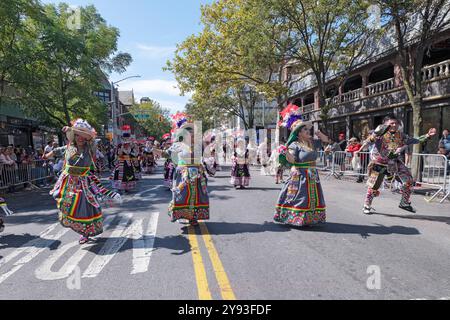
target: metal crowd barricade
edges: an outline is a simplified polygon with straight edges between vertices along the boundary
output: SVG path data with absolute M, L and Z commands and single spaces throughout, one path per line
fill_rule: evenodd
M 439 194 L 443 193 L 448 192 L 449 182 L 448 162 L 447 158 L 443 155 L 435 154 L 413 154 L 413 158 L 414 157 L 418 158 L 418 163 L 420 168 L 420 173 L 418 177 L 416 182 L 432 188 L 439 189 L 426 201 L 430 202 L 434 200 Z
M 449 159 L 447 166 L 447 175 L 448 177 L 446 185 L 446 192 L 443 198 L 440 202 L 442 205 L 446 199 L 450 200 L 450 161 Z
M 331 164 L 331 161 L 328 161 L 329 156 L 331 158 L 332 158 L 332 154 L 324 152 L 325 151 L 319 151 L 318 154 L 319 154 L 317 160 L 316 164 L 316 168 L 320 171 L 331 171 L 331 166 L 328 165 Z
M 0 164 L 0 189 L 5 189 L 11 187 L 28 183 L 33 183 L 38 182 L 41 180 L 48 179 L 54 176 L 53 170 L 51 166 L 48 161 L 40 160 L 36 160 L 29 163 L 13 164 L 15 165 Z
M 337 178 L 344 176 L 363 176 L 367 177 L 369 171 L 367 170 L 370 159 L 370 152 L 360 152 L 356 158 L 352 153 L 343 151 L 337 151 L 333 152 L 332 161 L 332 174 Z

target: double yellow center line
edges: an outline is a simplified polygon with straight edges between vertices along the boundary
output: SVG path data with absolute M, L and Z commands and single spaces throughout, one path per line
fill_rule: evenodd
M 201 236 L 205 244 L 214 270 L 216 279 L 220 289 L 221 295 L 224 300 L 236 300 L 228 278 L 218 254 L 206 225 L 204 223 L 200 223 Z M 212 296 L 209 287 L 206 273 L 196 234 L 194 227 L 190 226 L 188 227 L 189 241 L 190 243 L 198 291 L 199 300 L 212 300 Z

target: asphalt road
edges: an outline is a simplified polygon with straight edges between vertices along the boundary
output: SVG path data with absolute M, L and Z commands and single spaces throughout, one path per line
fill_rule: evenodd
M 419 212 L 415 215 L 398 209 L 399 196 L 386 191 L 373 203 L 378 213 L 370 217 L 362 214 L 365 186 L 354 182 L 331 179 L 322 179 L 327 205 L 328 224 L 322 226 L 307 228 L 292 228 L 274 223 L 272 219 L 274 207 L 280 187 L 274 184 L 274 178 L 261 176 L 255 167 L 252 171 L 251 189 L 235 190 L 229 183 L 229 167 L 210 180 L 211 220 L 194 229 L 179 223 L 170 223 L 166 208 L 172 194 L 162 186 L 161 166 L 156 174 L 144 177 L 135 193 L 126 195 L 123 206 L 105 209 L 107 229 L 95 242 L 82 246 L 78 245 L 78 235 L 58 225 L 56 206 L 47 189 L 6 195 L 9 207 L 17 213 L 6 219 L 6 230 L 0 236 L 0 299 L 184 299 L 188 300 L 207 299 L 295 299 L 450 299 L 450 201 L 443 204 L 425 202 L 422 195 L 413 195 L 413 202 Z

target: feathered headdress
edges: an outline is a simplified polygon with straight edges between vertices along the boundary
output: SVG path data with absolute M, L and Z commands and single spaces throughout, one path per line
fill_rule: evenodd
M 186 123 L 189 121 L 189 116 L 186 114 L 181 112 L 177 112 L 176 114 L 171 116 L 171 117 L 173 121 L 173 128 L 174 130 L 179 129 Z
M 281 119 L 282 119 L 279 124 L 281 126 L 291 129 L 293 124 L 297 121 L 299 120 L 303 120 L 303 118 L 301 114 L 301 111 L 299 107 L 293 104 L 289 104 L 284 110 L 280 112 Z
M 130 138 L 131 136 L 131 127 L 128 125 L 123 125 L 121 129 L 122 129 L 122 137 L 125 138 Z

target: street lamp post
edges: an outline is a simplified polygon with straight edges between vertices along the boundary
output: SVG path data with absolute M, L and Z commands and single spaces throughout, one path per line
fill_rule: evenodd
M 117 118 L 121 115 L 116 115 L 116 106 L 115 89 L 115 85 L 121 82 L 131 78 L 139 78 L 142 76 L 138 75 L 134 75 L 136 76 L 130 76 L 115 82 L 111 82 L 111 94 L 112 114 L 111 113 L 112 121 L 112 126 L 113 144 L 117 146 Z

